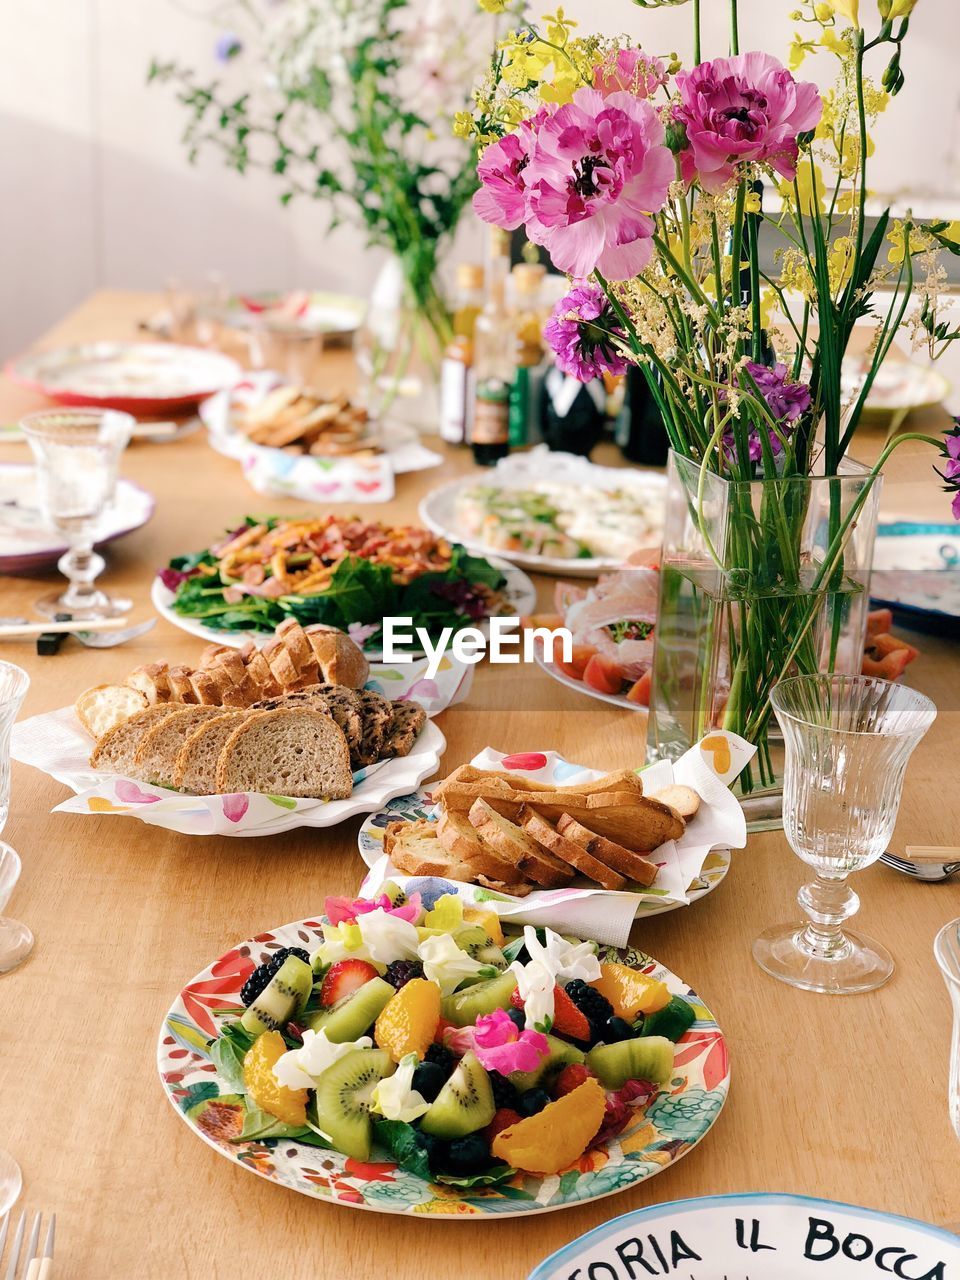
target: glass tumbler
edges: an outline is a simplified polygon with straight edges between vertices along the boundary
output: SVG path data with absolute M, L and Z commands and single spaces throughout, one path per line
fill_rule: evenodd
M 123 615 L 131 608 L 130 600 L 111 598 L 93 584 L 106 563 L 94 550 L 100 519 L 114 497 L 120 456 L 129 441 L 136 420 L 128 414 L 112 410 L 80 409 L 56 409 L 27 414 L 20 424 L 36 459 L 38 489 L 45 518 L 67 542 L 69 550 L 58 560 L 58 567 L 70 583 L 66 591 L 45 596 L 35 606 L 40 613 L 51 616 L 62 612 L 83 621 Z
M 30 682 L 26 672 L 14 664 L 0 661 L 0 833 L 4 828 L 8 814 L 10 800 L 11 756 L 10 746 L 12 729 L 26 695 Z
M 776 926 L 755 941 L 752 954 L 761 968 L 776 978 L 806 990 L 845 995 L 875 989 L 892 976 L 894 961 L 882 944 L 843 928 L 860 907 L 859 898 L 847 883 L 849 873 L 871 866 L 886 849 L 895 825 L 908 758 L 937 715 L 933 702 L 915 690 L 882 680 L 859 676 L 811 675 L 786 679 L 773 688 L 770 700 L 784 736 L 786 750 L 783 807 L 783 830 L 793 851 L 816 872 L 816 879 L 799 890 L 798 901 L 809 918 L 807 923 Z
M 949 1113 L 951 1124 L 960 1139 L 960 918 L 946 925 L 935 938 L 934 953 L 948 989 L 953 1004 L 953 1026 L 951 1044 L 949 1084 Z

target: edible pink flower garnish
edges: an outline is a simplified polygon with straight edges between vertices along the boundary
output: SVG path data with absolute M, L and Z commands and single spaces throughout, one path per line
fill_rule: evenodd
M 333 925 L 355 921 L 357 916 L 381 909 L 385 912 L 413 924 L 421 915 L 421 895 L 414 892 L 402 906 L 394 906 L 385 893 L 376 899 L 351 899 L 345 896 L 330 896 L 325 899 L 324 910 L 327 920 Z
M 446 1033 L 444 1042 L 454 1052 L 462 1054 L 472 1050 L 485 1070 L 495 1070 L 504 1075 L 517 1071 L 528 1072 L 534 1070 L 549 1051 L 547 1037 L 541 1033 L 529 1030 L 521 1031 L 504 1010 L 500 1009 L 479 1017 L 474 1027 L 457 1029 Z

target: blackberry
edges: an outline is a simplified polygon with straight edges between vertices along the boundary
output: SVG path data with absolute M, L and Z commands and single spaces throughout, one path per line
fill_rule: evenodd
M 424 1056 L 424 1061 L 433 1063 L 441 1067 L 447 1075 L 451 1074 L 456 1064 L 457 1059 L 453 1053 L 443 1045 L 435 1042 L 428 1047 Z
M 495 1105 L 498 1110 L 504 1108 L 516 1110 L 519 1096 L 517 1089 L 507 1077 L 495 1070 L 490 1070 L 488 1074 L 493 1093 Z
M 247 980 L 241 990 L 240 997 L 244 1006 L 249 1007 L 265 989 L 288 956 L 293 955 L 310 964 L 310 955 L 303 947 L 280 948 L 270 959 L 257 967 Z
M 566 984 L 565 989 L 566 994 L 586 1017 L 591 1026 L 591 1039 L 595 1041 L 603 1038 L 605 1031 L 605 1025 L 614 1015 L 613 1006 L 600 992 L 580 979 L 575 979 Z
M 423 977 L 424 971 L 422 963 L 416 960 L 399 960 L 390 963 L 387 967 L 384 976 L 386 981 L 399 991 L 408 982 L 415 978 Z

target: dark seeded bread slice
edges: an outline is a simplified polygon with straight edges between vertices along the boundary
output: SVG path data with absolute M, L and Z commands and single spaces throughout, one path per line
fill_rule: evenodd
M 353 783 L 347 744 L 343 733 L 329 715 L 311 708 L 290 707 L 250 713 L 229 737 L 220 754 L 216 778 L 218 793 L 232 793 L 250 791 L 299 798 L 343 799 L 351 795 Z
M 182 791 L 196 795 L 210 795 L 216 793 L 216 773 L 219 756 L 228 738 L 239 725 L 244 712 L 229 711 L 207 719 L 188 736 L 178 755 L 174 771 L 174 785 Z
M 557 857 L 584 875 L 600 884 L 604 889 L 615 890 L 624 888 L 627 882 L 626 878 L 608 866 L 579 844 L 559 833 L 554 825 L 525 805 L 520 811 L 519 820 L 525 832 Z
M 473 803 L 468 815 L 470 822 L 495 852 L 514 865 L 518 874 L 514 878 L 527 877 L 548 888 L 562 887 L 572 879 L 573 871 L 571 867 L 548 851 L 517 825 L 497 812 L 481 798 Z
M 391 703 L 393 712 L 380 753 L 381 758 L 405 757 L 409 754 L 427 719 L 426 712 L 418 703 L 407 701 L 395 701 Z
M 363 690 L 358 692 L 363 728 L 360 747 L 355 754 L 356 767 L 364 767 L 373 764 L 380 758 L 383 745 L 393 717 L 393 706 L 391 702 L 372 690 Z
M 557 823 L 557 830 L 568 840 L 580 846 L 587 854 L 597 858 L 632 881 L 648 887 L 655 881 L 658 871 L 657 866 L 641 855 L 593 832 L 568 814 L 562 814 Z
M 93 768 L 131 778 L 140 778 L 134 759 L 145 732 L 161 718 L 183 710 L 183 705 L 165 703 L 148 707 L 134 714 L 109 731 L 98 740 L 90 758 L 90 763 Z

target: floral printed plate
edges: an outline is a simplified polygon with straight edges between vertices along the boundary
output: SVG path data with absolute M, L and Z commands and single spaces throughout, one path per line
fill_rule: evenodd
M 411 794 L 400 796 L 388 802 L 384 808 L 366 818 L 358 834 L 358 845 L 361 856 L 368 867 L 373 868 L 383 856 L 383 833 L 388 823 L 398 821 L 435 820 L 436 816 L 429 791 L 421 789 Z M 717 847 L 708 853 L 699 872 L 687 886 L 688 904 L 672 899 L 663 901 L 654 896 L 641 896 L 635 911 L 638 918 L 646 918 L 666 913 L 695 902 L 706 896 L 719 886 L 729 870 L 732 856 L 729 848 Z
M 254 968 L 282 946 L 301 946 L 313 951 L 322 940 L 320 916 L 278 928 L 242 943 L 197 975 L 180 993 L 165 1020 L 158 1043 L 158 1069 L 170 1102 L 191 1129 L 222 1155 L 266 1179 L 312 1197 L 371 1211 L 430 1215 L 511 1217 L 551 1211 L 627 1190 L 675 1163 L 701 1141 L 715 1122 L 726 1100 L 730 1079 L 727 1045 L 711 1013 L 683 981 L 640 950 L 601 948 L 602 958 L 621 960 L 657 978 L 694 1005 L 699 1019 L 677 1044 L 674 1075 L 640 1120 L 603 1146 L 585 1154 L 566 1172 L 541 1178 L 518 1172 L 511 1181 L 491 1187 L 460 1188 L 429 1182 L 398 1168 L 387 1156 L 363 1163 L 337 1152 L 284 1139 L 236 1142 L 242 1123 L 242 1103 L 217 1073 L 206 1044 L 217 1035 L 219 1022 L 243 1009 L 238 994 Z

